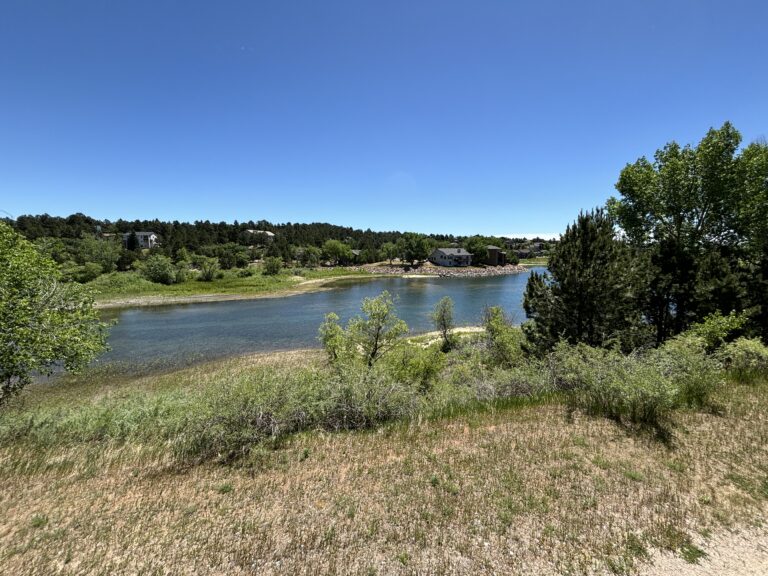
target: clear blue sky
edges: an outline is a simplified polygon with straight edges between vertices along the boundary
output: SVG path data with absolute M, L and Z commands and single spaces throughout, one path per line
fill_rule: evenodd
M 4 0 L 0 4 L 0 208 L 13 214 L 82 212 L 100 218 L 320 221 L 378 230 L 489 234 L 561 232 L 580 210 L 602 204 L 609 197 L 622 166 L 672 140 L 696 143 L 708 129 L 730 119 L 748 142 L 768 134 L 768 2 L 730 0 L 476 1 L 324 1 Z

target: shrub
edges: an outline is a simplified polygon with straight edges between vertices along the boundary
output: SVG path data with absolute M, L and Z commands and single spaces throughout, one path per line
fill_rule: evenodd
M 251 267 L 247 267 L 239 270 L 237 274 L 238 277 L 243 278 L 250 277 L 254 275 L 254 271 Z
M 746 323 L 748 318 L 745 314 L 738 314 L 731 312 L 728 316 L 724 316 L 719 311 L 705 317 L 703 321 L 692 325 L 686 333 L 703 339 L 706 347 L 707 352 L 711 353 L 724 344 L 728 337 L 733 333 L 743 328 Z
M 677 401 L 681 406 L 696 407 L 702 407 L 708 404 L 712 395 L 722 384 L 722 368 L 716 359 L 707 354 L 707 340 L 689 332 L 669 340 L 661 347 L 648 354 L 648 361 L 655 363 L 665 377 L 669 379 L 677 391 Z
M 503 310 L 499 307 L 487 308 L 484 314 L 483 324 L 486 331 L 487 345 L 491 364 L 508 368 L 521 364 L 524 355 L 522 346 L 524 338 L 521 330 L 510 323 L 505 316 Z
M 211 257 L 197 257 L 198 265 L 200 269 L 200 273 L 199 280 L 209 282 L 214 280 L 219 270 L 219 262 L 217 258 Z
M 361 308 L 364 315 L 355 317 L 349 320 L 345 330 L 338 325 L 338 316 L 333 313 L 327 315 L 319 330 L 319 338 L 327 352 L 330 360 L 335 361 L 343 359 L 361 359 L 370 368 L 384 355 L 394 349 L 402 342 L 402 338 L 408 331 L 408 326 L 395 315 L 394 301 L 388 291 L 383 291 L 378 297 L 364 299 Z
M 620 422 L 638 424 L 664 429 L 669 418 L 677 403 L 677 389 L 654 362 L 649 362 L 639 355 L 623 355 L 617 351 L 600 350 L 583 345 L 571 346 L 561 342 L 555 348 L 551 354 L 557 382 L 563 387 L 569 390 L 568 403 L 570 409 L 579 409 L 589 414 L 603 416 Z
M 453 312 L 454 305 L 452 299 L 447 296 L 441 299 L 435 306 L 430 316 L 436 330 L 439 332 L 442 339 L 442 348 L 443 352 L 448 352 L 455 346 L 456 340 L 453 331 L 454 327 Z
M 739 382 L 750 383 L 760 378 L 765 378 L 768 374 L 768 348 L 759 339 L 750 339 L 742 337 L 724 346 L 717 355 L 730 374 Z
M 100 265 L 96 263 L 89 262 L 83 265 L 79 265 L 73 261 L 67 261 L 61 265 L 62 280 L 67 282 L 72 281 L 80 283 L 84 283 L 89 282 L 99 277 L 102 273 L 102 269 Z
M 264 259 L 262 273 L 265 275 L 275 275 L 279 274 L 282 268 L 283 263 L 282 258 L 278 257 L 267 257 Z
M 140 270 L 141 274 L 149 280 L 153 282 L 169 285 L 176 281 L 176 270 L 170 258 L 159 254 L 155 254 L 148 257 L 145 261 L 141 263 Z
M 429 391 L 444 365 L 444 356 L 436 346 L 424 348 L 418 345 L 411 344 L 400 347 L 390 356 L 384 360 L 382 368 L 398 381 L 417 386 L 420 393 L 425 393 Z
M 189 279 L 190 273 L 189 263 L 185 261 L 180 261 L 176 263 L 175 274 L 175 283 L 181 283 L 185 282 Z

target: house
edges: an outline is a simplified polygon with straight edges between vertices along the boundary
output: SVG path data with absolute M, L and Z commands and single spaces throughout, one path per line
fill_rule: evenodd
M 141 249 L 150 249 L 159 245 L 159 236 L 153 232 L 149 231 L 136 231 L 138 232 L 123 233 L 123 243 L 125 247 L 128 247 L 129 240 L 132 234 L 135 234 L 137 241 L 137 247 Z
M 469 266 L 471 263 L 472 254 L 461 248 L 436 248 L 429 256 L 429 261 L 435 265 L 444 266 Z
M 487 252 L 487 264 L 491 266 L 506 266 L 506 253 L 499 247 L 491 245 L 486 246 Z
M 245 232 L 253 236 L 256 236 L 268 242 L 274 240 L 275 235 L 273 232 L 264 230 L 247 229 Z

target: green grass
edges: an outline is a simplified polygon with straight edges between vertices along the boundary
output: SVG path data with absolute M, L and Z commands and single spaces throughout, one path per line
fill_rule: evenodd
M 519 264 L 525 266 L 546 266 L 548 263 L 548 257 L 538 257 L 534 258 L 527 258 L 519 260 Z
M 148 296 L 184 297 L 188 296 L 218 294 L 260 294 L 277 293 L 296 288 L 305 280 L 331 279 L 342 276 L 354 276 L 367 277 L 372 275 L 366 273 L 342 268 L 284 270 L 276 276 L 265 276 L 258 271 L 252 276 L 240 277 L 237 270 L 223 271 L 223 277 L 207 282 L 192 279 L 179 284 L 165 285 L 151 282 L 137 272 L 115 272 L 103 275 L 87 284 L 94 291 L 97 301 L 105 301 Z

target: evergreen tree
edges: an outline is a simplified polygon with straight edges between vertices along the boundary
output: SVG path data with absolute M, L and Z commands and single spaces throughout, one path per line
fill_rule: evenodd
M 626 246 L 616 238 L 612 221 L 602 209 L 582 214 L 569 226 L 549 259 L 548 274 L 531 273 L 524 296 L 524 308 L 529 319 L 523 326 L 530 347 L 538 351 L 549 350 L 559 339 L 604 347 L 618 345 L 625 349 L 634 348 L 642 338 L 643 331 L 637 297 L 637 263 Z

